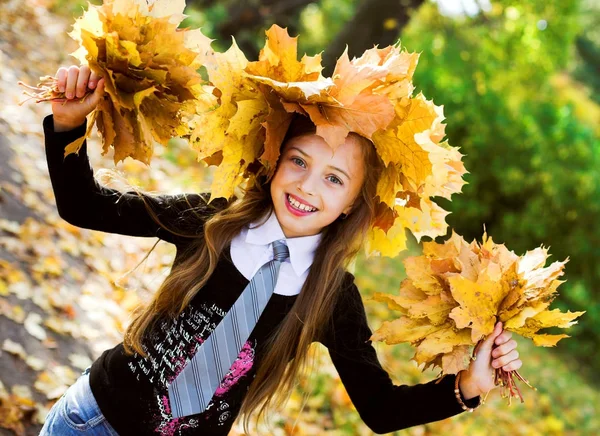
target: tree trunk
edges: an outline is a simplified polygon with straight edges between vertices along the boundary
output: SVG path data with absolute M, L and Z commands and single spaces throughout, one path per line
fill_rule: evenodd
M 300 13 L 305 6 L 316 1 L 313 0 L 243 0 L 239 1 L 227 2 L 228 19 L 220 24 L 217 28 L 216 38 L 222 41 L 231 41 L 231 36 L 234 36 L 238 45 L 249 60 L 257 60 L 260 47 L 256 47 L 255 32 L 259 29 L 266 29 L 275 23 L 282 27 L 288 28 L 288 33 L 293 35 L 298 33 L 297 25 Z M 196 4 L 201 4 L 206 7 L 212 4 L 214 0 L 196 0 Z
M 333 72 L 337 60 L 342 54 L 347 44 L 349 58 L 360 56 L 364 51 L 376 45 L 384 47 L 395 43 L 402 29 L 409 22 L 410 14 L 422 4 L 425 0 L 365 0 L 359 6 L 354 16 L 338 34 L 323 54 L 324 75 L 330 76 Z

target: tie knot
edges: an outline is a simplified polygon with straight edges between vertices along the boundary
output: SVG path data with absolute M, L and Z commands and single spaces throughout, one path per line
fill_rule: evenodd
M 277 240 L 273 242 L 274 259 L 279 261 L 282 262 L 286 260 L 289 256 L 289 250 L 287 246 L 284 242 L 283 240 Z

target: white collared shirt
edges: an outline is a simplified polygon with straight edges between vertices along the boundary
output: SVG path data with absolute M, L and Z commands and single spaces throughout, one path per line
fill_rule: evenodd
M 290 255 L 281 265 L 278 279 L 273 293 L 284 295 L 298 295 L 306 279 L 314 257 L 314 253 L 321 239 L 321 233 L 310 236 L 286 238 L 273 210 L 267 221 L 257 228 L 255 223 L 243 229 L 231 242 L 231 258 L 236 267 L 249 281 L 263 264 L 273 259 L 273 251 L 271 243 L 276 240 L 285 239 Z

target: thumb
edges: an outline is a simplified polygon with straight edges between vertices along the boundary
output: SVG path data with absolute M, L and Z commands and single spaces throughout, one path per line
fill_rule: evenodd
M 491 353 L 493 345 L 495 340 L 502 332 L 503 327 L 502 322 L 497 322 L 491 334 L 487 336 L 487 338 L 483 341 L 480 344 L 477 354 L 484 353 L 482 354 L 487 355 Z
M 105 82 L 105 78 L 101 78 L 98 82 L 96 88 L 91 96 L 89 96 L 88 100 L 89 108 L 90 106 L 90 111 L 96 108 L 97 105 L 103 97 L 104 93 Z

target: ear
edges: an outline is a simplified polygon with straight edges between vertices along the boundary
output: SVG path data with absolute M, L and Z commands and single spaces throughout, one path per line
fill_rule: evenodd
M 352 211 L 354 204 L 352 203 L 346 207 L 343 211 L 344 214 L 348 215 Z

